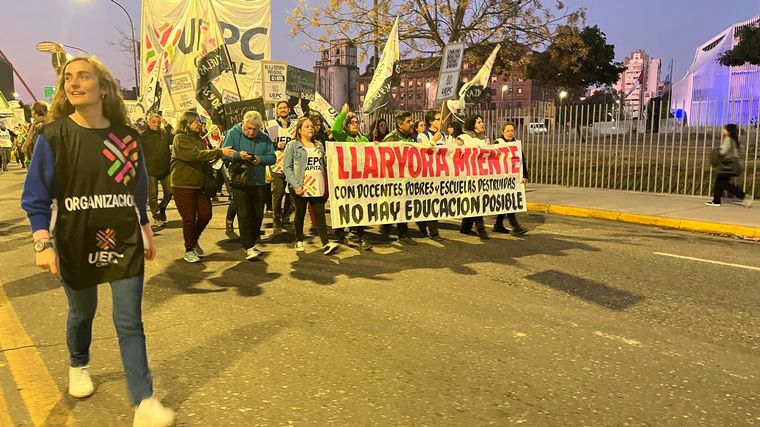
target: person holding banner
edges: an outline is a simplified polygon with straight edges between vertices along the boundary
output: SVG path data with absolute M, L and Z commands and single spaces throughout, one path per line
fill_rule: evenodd
M 144 262 L 155 259 L 156 252 L 147 212 L 147 176 L 138 133 L 130 127 L 118 82 L 100 61 L 92 57 L 76 57 L 67 61 L 61 70 L 51 108 L 52 122 L 45 125 L 40 131 L 24 186 L 21 205 L 29 218 L 33 234 L 36 264 L 60 281 L 68 302 L 66 341 L 69 354 L 68 393 L 74 398 L 87 398 L 95 392 L 90 372 L 90 350 L 93 324 L 98 302 L 98 284 L 110 282 L 113 319 L 130 397 L 135 409 L 134 426 L 171 426 L 175 420 L 174 411 L 163 406 L 154 395 L 152 377 L 149 369 L 142 313 L 142 301 L 144 285 Z M 55 213 L 51 205 L 55 200 L 58 204 Z
M 495 224 L 493 230 L 500 233 L 511 233 L 513 235 L 520 236 L 525 234 L 528 231 L 520 225 L 516 218 L 516 214 L 514 212 L 506 214 L 510 224 L 512 227 L 511 231 L 503 225 L 505 214 L 501 214 L 497 215 Z M 507 122 L 502 125 L 502 136 L 495 141 L 495 144 L 507 143 L 516 141 L 515 137 L 515 128 L 514 124 L 510 122 Z M 521 184 L 524 184 L 528 182 L 528 174 L 527 163 L 524 150 L 523 148 L 521 162 L 521 169 L 522 173 Z
M 441 122 L 441 112 L 430 110 L 425 113 L 424 119 L 425 129 L 417 135 L 417 142 L 424 145 L 431 147 L 444 143 L 444 139 L 440 130 Z M 444 241 L 440 236 L 438 228 L 438 220 L 422 221 L 417 223 L 421 233 L 427 236 L 431 239 L 438 242 Z
M 313 139 L 314 127 L 309 117 L 300 118 L 295 127 L 295 140 L 288 144 L 285 150 L 284 165 L 284 173 L 290 187 L 295 206 L 295 216 L 294 220 L 296 240 L 295 249 L 299 253 L 305 251 L 303 230 L 307 204 L 312 207 L 324 254 L 329 255 L 337 248 L 337 244 L 329 242 L 324 208 L 326 199 L 326 159 L 325 148 L 322 142 Z
M 290 119 L 291 109 L 287 101 L 279 101 L 276 106 L 276 110 L 277 118 L 268 123 L 267 132 L 274 145 L 275 153 L 277 160 L 271 167 L 272 195 L 274 232 L 278 232 L 288 225 L 291 211 L 291 201 L 289 195 L 286 191 L 286 183 L 283 171 L 284 150 L 287 145 L 294 137 L 294 129 Z
M 360 123 L 358 117 L 350 110 L 347 103 L 342 106 L 341 112 L 336 118 L 331 130 L 334 140 L 340 142 L 369 142 L 368 138 L 360 133 L 359 128 Z M 364 231 L 364 227 L 350 227 L 349 229 L 352 234 L 356 236 L 359 241 L 360 248 L 364 250 L 369 250 L 372 246 Z M 345 229 L 335 229 L 335 232 L 339 243 L 348 244 L 345 233 Z
M 396 128 L 383 139 L 383 142 L 399 142 L 416 143 L 417 141 L 414 129 L 414 123 L 411 112 L 405 111 L 401 111 L 395 116 Z M 408 232 L 408 223 L 397 223 L 398 241 L 403 244 L 416 245 L 416 241 L 409 237 Z M 381 230 L 386 236 L 390 234 L 390 224 L 382 224 Z
M 460 146 L 477 147 L 489 145 L 488 140 L 485 134 L 485 124 L 483 118 L 478 114 L 472 114 L 466 118 L 463 126 L 464 132 L 456 138 L 456 144 Z M 470 217 L 461 219 L 460 233 L 469 235 L 472 234 L 472 227 L 475 223 L 477 230 L 477 235 L 483 240 L 488 239 L 488 234 L 485 228 L 483 216 L 478 217 Z
M 229 148 L 215 149 L 207 149 L 205 143 L 201 137 L 202 126 L 199 115 L 191 110 L 183 113 L 178 123 L 172 146 L 172 155 L 170 179 L 176 206 L 182 219 L 182 225 L 185 249 L 184 260 L 191 263 L 199 262 L 201 257 L 205 255 L 198 242 L 200 236 L 212 217 L 211 198 L 203 194 L 202 189 L 204 177 L 204 164 L 219 159 L 222 155 L 231 156 L 236 155 L 235 151 Z
M 261 131 L 263 120 L 259 112 L 253 110 L 245 113 L 242 122 L 235 125 L 228 131 L 222 147 L 233 150 L 233 156 L 227 156 L 230 166 L 232 194 L 237 208 L 238 222 L 241 241 L 247 261 L 260 257 L 261 252 L 255 245 L 259 237 L 264 213 L 264 189 L 266 185 L 266 168 L 276 163 L 276 157 L 272 142 L 269 137 Z

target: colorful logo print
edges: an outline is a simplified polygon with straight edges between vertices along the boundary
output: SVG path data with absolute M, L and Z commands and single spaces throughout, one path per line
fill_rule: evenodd
M 174 32 L 174 26 L 168 23 L 163 23 L 159 28 L 149 28 L 145 35 L 145 46 L 146 52 L 147 72 L 150 74 L 159 63 L 159 60 L 163 60 L 165 64 L 170 62 L 174 56 L 174 50 L 178 43 L 181 36 L 181 31 Z M 163 52 L 160 56 L 158 52 Z
M 108 175 L 112 177 L 116 183 L 122 183 L 126 186 L 131 179 L 135 177 L 136 171 L 137 161 L 139 157 L 137 142 L 128 134 L 123 140 L 118 138 L 114 133 L 110 133 L 107 139 L 103 141 L 105 147 L 101 153 L 112 163 L 108 170 Z
M 96 235 L 96 243 L 97 247 L 105 251 L 115 249 L 116 245 L 115 238 L 116 234 L 115 230 L 111 229 L 104 230 L 99 230 Z
M 316 179 L 313 175 L 308 175 L 304 177 L 304 184 L 305 193 L 309 195 L 316 195 L 317 193 L 316 183 Z

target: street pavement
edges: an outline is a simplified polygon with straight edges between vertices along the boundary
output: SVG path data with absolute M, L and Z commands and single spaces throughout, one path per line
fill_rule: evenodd
M 757 242 L 656 226 L 562 215 L 535 211 L 517 216 L 529 231 L 523 238 L 493 234 L 488 242 L 460 234 L 454 221 L 442 224 L 443 245 L 417 236 L 420 245 L 409 247 L 371 235 L 379 244 L 370 252 L 344 247 L 334 256 L 322 256 L 314 236 L 303 255 L 294 253 L 290 233 L 272 237 L 269 219 L 263 260 L 246 262 L 239 242 L 224 237 L 224 204 L 219 204 L 200 243 L 211 256 L 192 266 L 182 261 L 181 229 L 177 210 L 169 210 L 169 226 L 157 233 L 158 260 L 147 264 L 143 314 L 157 396 L 178 411 L 178 425 L 197 426 L 368 425 L 520 425 L 541 426 L 598 425 L 729 426 L 760 425 L 760 292 L 760 262 Z M 3 263 L 0 298 L 0 425 L 129 426 L 132 416 L 111 319 L 110 288 L 100 285 L 100 305 L 95 324 L 91 366 L 97 393 L 82 401 L 67 396 L 66 301 L 59 284 L 35 267 L 27 221 L 18 204 L 24 172 L 15 168 L 0 177 L 0 251 Z M 581 190 L 529 185 L 528 201 L 535 207 L 550 206 L 687 219 L 696 220 L 678 197 L 623 193 L 587 196 L 583 206 Z M 718 223 L 757 228 L 756 223 L 728 215 L 733 206 L 713 208 Z

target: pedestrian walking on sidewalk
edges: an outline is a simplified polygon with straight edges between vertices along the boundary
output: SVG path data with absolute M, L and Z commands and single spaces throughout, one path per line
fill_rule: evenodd
M 68 393 L 77 399 L 93 395 L 95 389 L 89 371 L 92 326 L 97 304 L 97 284 L 110 282 L 113 302 L 113 317 L 129 391 L 135 408 L 134 426 L 171 426 L 174 421 L 174 411 L 164 407 L 154 395 L 152 380 L 148 365 L 141 307 L 144 279 L 144 260 L 153 260 L 156 254 L 152 232 L 147 214 L 147 175 L 137 132 L 127 125 L 128 120 L 118 84 L 102 63 L 91 57 L 75 57 L 62 66 L 51 110 L 53 122 L 44 127 L 36 144 L 22 195 L 22 205 L 32 226 L 36 264 L 60 280 L 68 300 L 67 345 L 70 357 Z M 51 203 L 57 201 L 57 213 L 53 215 Z M 52 222 L 54 234 L 48 233 Z
M 728 124 L 722 130 L 722 137 L 721 144 L 718 150 L 717 162 L 713 165 L 715 170 L 716 177 L 713 189 L 713 200 L 704 204 L 708 206 L 720 206 L 723 192 L 727 191 L 743 201 L 744 206 L 749 207 L 752 201 L 752 197 L 732 183 L 733 178 L 740 175 L 741 171 L 741 167 L 738 136 L 739 138 L 739 130 L 737 124 Z
M 204 163 L 212 162 L 223 156 L 232 156 L 237 153 L 229 148 L 221 148 L 207 149 L 205 143 L 201 138 L 201 124 L 199 114 L 189 111 L 182 114 L 178 123 L 171 150 L 172 155 L 170 179 L 176 207 L 182 219 L 183 234 L 185 249 L 183 260 L 192 263 L 199 262 L 201 257 L 206 255 L 198 243 L 200 237 L 212 217 L 211 198 L 203 194 L 202 189 L 204 177 Z
M 525 234 L 527 230 L 521 226 L 517 220 L 515 212 L 511 213 L 497 215 L 495 224 L 493 230 L 500 233 L 510 233 L 513 235 L 520 236 Z M 515 128 L 514 124 L 510 122 L 507 122 L 502 125 L 502 136 L 495 141 L 496 144 L 511 142 L 515 141 Z M 525 150 L 523 145 L 521 164 L 522 177 L 520 183 L 524 184 L 528 182 L 528 174 L 527 163 L 525 155 Z M 506 228 L 503 223 L 505 216 L 506 216 L 512 228 L 511 230 Z

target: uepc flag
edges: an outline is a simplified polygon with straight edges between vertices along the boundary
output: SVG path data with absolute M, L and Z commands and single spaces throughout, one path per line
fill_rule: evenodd
M 372 79 L 369 85 L 368 89 L 362 109 L 365 114 L 370 114 L 388 104 L 391 94 L 391 85 L 398 79 L 399 73 L 398 67 L 400 58 L 399 49 L 398 22 L 398 16 L 395 21 Z

